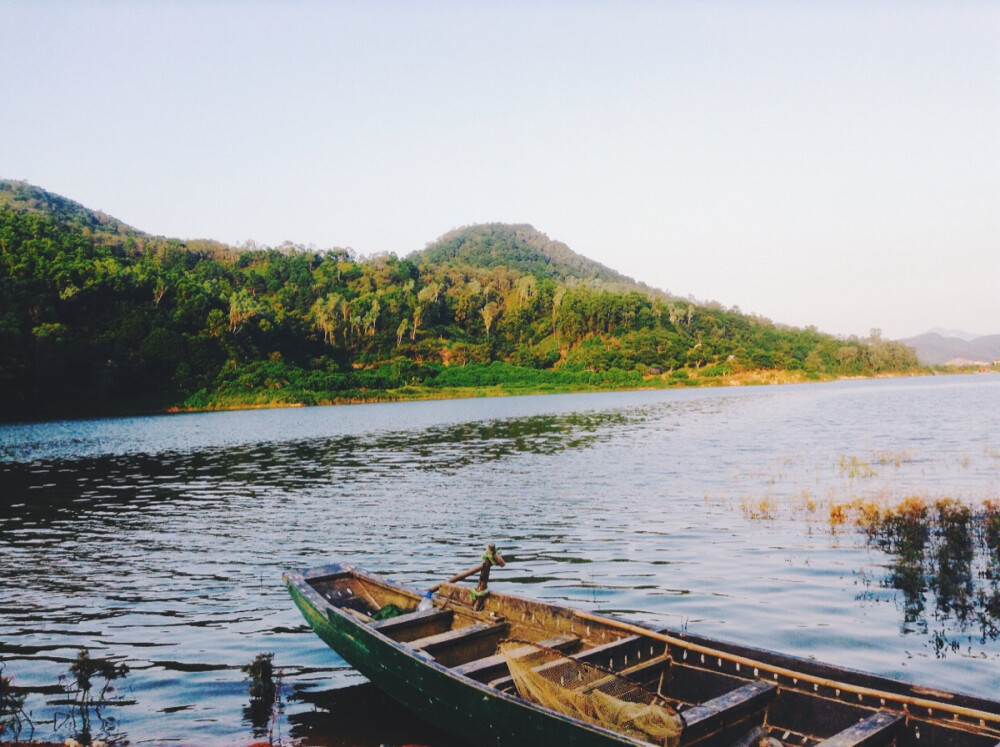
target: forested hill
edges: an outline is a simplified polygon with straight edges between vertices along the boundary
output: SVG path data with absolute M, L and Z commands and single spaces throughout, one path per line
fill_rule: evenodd
M 192 408 L 372 400 L 496 392 L 551 391 L 648 386 L 684 386 L 733 380 L 749 371 L 787 371 L 809 378 L 905 371 L 917 365 L 909 348 L 876 337 L 843 340 L 811 330 L 780 328 L 763 319 L 652 293 L 525 226 L 473 227 L 450 235 L 403 260 L 392 254 L 361 258 L 346 250 L 313 251 L 287 244 L 277 248 L 232 247 L 210 240 L 188 241 L 152 236 L 24 182 L 0 181 L 0 414 L 6 420 Z
M 546 278 L 565 283 L 586 282 L 592 286 L 622 292 L 637 290 L 652 295 L 667 297 L 666 293 L 648 286 L 573 251 L 564 243 L 553 240 L 530 225 L 493 223 L 465 227 L 449 232 L 430 244 L 423 250 L 410 255 L 406 258 L 416 263 L 456 267 L 469 266 L 479 268 L 506 267 L 541 279 Z

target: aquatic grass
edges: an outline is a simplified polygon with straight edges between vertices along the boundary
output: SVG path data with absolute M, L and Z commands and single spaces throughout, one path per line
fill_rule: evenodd
M 0 743 L 15 742 L 19 740 L 26 725 L 30 729 L 29 739 L 35 730 L 29 714 L 24 709 L 25 695 L 17 690 L 11 679 L 4 675 L 4 664 L 0 661 Z
M 928 646 L 938 658 L 961 649 L 955 630 L 967 635 L 974 631 L 981 642 L 1000 639 L 1000 499 L 990 499 L 980 503 L 965 501 L 950 496 L 932 497 L 915 494 L 896 497 L 888 486 L 865 495 L 840 498 L 832 487 L 821 500 L 806 490 L 783 496 L 766 491 L 763 496 L 745 496 L 737 504 L 745 520 L 764 521 L 798 517 L 808 522 L 807 533 L 812 534 L 814 520 L 825 515 L 831 535 L 845 530 L 860 533 L 869 545 L 888 556 L 883 575 L 875 574 L 865 580 L 898 592 L 895 598 L 901 609 L 904 630 L 922 632 L 931 636 Z M 865 462 L 844 457 L 845 470 L 864 471 Z M 886 464 L 905 459 L 901 451 L 884 456 Z M 760 473 L 756 478 L 766 482 L 766 474 Z M 713 499 L 716 504 L 725 505 L 725 499 Z
M 829 520 L 831 527 L 835 527 L 847 523 L 848 515 L 849 504 L 844 504 L 830 503 Z
M 244 718 L 251 723 L 255 737 L 267 736 L 269 745 L 282 745 L 280 730 L 284 707 L 282 672 L 273 666 L 274 652 L 261 652 L 249 663 L 241 667 L 241 671 L 249 677 L 248 691 L 250 698 L 249 704 L 244 710 Z
M 905 623 L 926 622 L 927 594 L 933 594 L 934 620 L 954 619 L 961 630 L 976 629 L 982 642 L 1000 639 L 1000 501 L 988 500 L 976 506 L 952 497 L 940 497 L 932 501 L 920 496 L 908 496 L 897 502 L 877 504 L 862 500 L 832 504 L 831 510 L 839 525 L 850 521 L 868 536 L 868 542 L 891 556 L 883 584 L 902 592 Z M 936 656 L 942 657 L 950 650 L 955 651 L 957 643 L 942 630 L 934 633 L 933 646 Z
M 876 524 L 884 514 L 884 504 L 872 499 L 857 498 L 851 501 L 840 502 L 834 501 L 829 501 L 829 521 L 832 527 L 849 523 L 861 527 L 872 526 Z
M 877 476 L 878 473 L 874 470 L 869 462 L 858 459 L 856 456 L 847 457 L 846 455 L 842 455 L 840 459 L 840 468 L 841 472 L 846 474 L 852 479 L 860 477 L 864 478 Z
M 130 670 L 125 663 L 109 658 L 91 656 L 89 649 L 83 647 L 69 668 L 70 684 L 62 686 L 71 699 L 62 703 L 69 706 L 69 712 L 63 716 L 62 725 L 70 724 L 77 742 L 86 745 L 92 743 L 92 717 L 96 717 L 107 743 L 113 744 L 118 740 L 116 719 L 102 710 L 109 706 L 118 706 L 134 704 L 134 702 L 116 694 L 118 681 L 127 677 Z M 97 693 L 92 692 L 99 685 Z
M 876 460 L 879 464 L 886 465 L 891 465 L 900 468 L 902 464 L 912 462 L 914 456 L 906 449 L 898 451 L 891 451 L 879 452 L 876 456 Z
M 744 499 L 741 503 L 741 509 L 745 517 L 752 520 L 772 520 L 776 518 L 777 512 L 777 505 L 775 501 L 769 498 L 765 498 L 760 500 Z
M 974 515 L 970 507 L 953 499 L 941 499 L 935 506 L 938 516 L 937 529 L 939 541 L 935 550 L 935 558 L 939 571 L 931 580 L 936 590 L 940 608 L 952 611 L 963 620 L 970 614 L 973 603 L 974 586 L 972 564 L 975 556 L 973 526 Z
M 799 495 L 793 497 L 799 510 L 803 510 L 810 514 L 815 514 L 819 508 L 819 504 L 808 489 L 804 489 Z

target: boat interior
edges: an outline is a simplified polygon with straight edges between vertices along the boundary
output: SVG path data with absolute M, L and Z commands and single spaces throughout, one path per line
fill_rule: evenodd
M 993 724 L 923 713 L 893 704 L 887 707 L 884 699 L 842 692 L 833 685 L 823 687 L 751 669 L 724 657 L 693 653 L 688 649 L 577 616 L 571 609 L 496 593 L 488 594 L 480 611 L 473 608 L 469 587 L 444 583 L 434 596 L 431 609 L 418 610 L 419 594 L 372 576 L 346 572 L 307 580 L 310 585 L 333 607 L 458 674 L 507 693 L 518 694 L 504 655 L 498 652 L 500 641 L 512 639 L 558 650 L 571 659 L 597 666 L 636 681 L 682 715 L 684 725 L 679 744 L 709 747 L 880 747 L 890 745 L 901 747 L 1000 747 L 1000 735 Z M 378 619 L 392 605 L 396 616 Z

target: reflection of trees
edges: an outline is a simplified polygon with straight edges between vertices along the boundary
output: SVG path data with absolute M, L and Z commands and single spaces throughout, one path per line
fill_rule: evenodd
M 895 556 L 891 564 L 888 584 L 902 592 L 904 596 L 904 619 L 908 625 L 921 620 L 925 609 L 925 595 L 928 585 L 925 579 L 925 552 L 930 535 L 926 506 L 921 502 L 906 500 L 893 512 L 885 516 L 875 525 L 872 537 L 880 547 Z
M 938 611 L 946 617 L 951 612 L 961 623 L 966 623 L 974 605 L 972 561 L 974 557 L 972 525 L 972 512 L 970 508 L 952 501 L 945 501 L 938 504 L 937 541 L 934 553 L 937 572 L 931 575 L 931 585 L 936 593 Z
M 986 563 L 981 575 L 983 588 L 977 589 L 977 598 L 976 621 L 983 633 L 984 638 L 988 637 L 994 640 L 1000 637 L 1000 574 L 1000 504 L 994 503 L 987 504 L 983 523 L 981 527 L 981 544 L 985 549 Z
M 942 499 L 931 505 L 918 498 L 908 498 L 895 508 L 868 516 L 866 527 L 871 542 L 892 556 L 884 584 L 902 593 L 905 624 L 926 623 L 927 594 L 933 593 L 933 618 L 940 622 L 954 620 L 963 632 L 977 631 L 982 642 L 1000 638 L 1000 503 L 987 502 L 979 511 L 952 499 Z M 940 657 L 947 648 L 958 649 L 958 642 L 949 640 L 945 630 L 933 632 L 933 647 Z

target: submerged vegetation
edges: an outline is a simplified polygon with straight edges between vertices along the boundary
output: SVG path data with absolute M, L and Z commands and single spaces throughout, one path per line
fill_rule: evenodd
M 281 723 L 284 710 L 283 684 L 280 670 L 275 669 L 273 662 L 274 654 L 270 652 L 261 652 L 250 663 L 241 667 L 241 671 L 248 676 L 249 705 L 244 708 L 244 718 L 251 723 L 255 737 L 267 736 L 269 745 L 280 745 L 282 741 L 280 731 Z
M 83 648 L 72 662 L 66 676 L 60 678 L 59 684 L 40 691 L 60 695 L 59 699 L 51 701 L 52 705 L 66 707 L 67 711 L 57 711 L 50 725 L 55 733 L 70 730 L 73 735 L 65 740 L 65 745 L 92 746 L 107 746 L 121 742 L 116 718 L 108 713 L 108 708 L 135 704 L 115 691 L 117 686 L 130 673 L 127 664 L 108 658 L 92 657 L 88 648 Z M 0 660 L 0 744 L 17 743 L 26 736 L 30 739 L 35 730 L 35 724 L 24 708 L 27 690 L 18 690 L 7 676 L 3 676 L 4 664 Z M 99 730 L 100 738 L 95 738 L 94 729 Z
M 99 741 L 103 744 L 113 744 L 120 741 L 117 731 L 118 721 L 107 709 L 134 703 L 115 692 L 120 680 L 128 676 L 129 667 L 122 662 L 102 657 L 92 657 L 88 649 L 83 648 L 69 669 L 70 684 L 63 686 L 70 698 L 62 703 L 70 708 L 68 713 L 64 714 L 63 723 L 70 725 L 75 735 L 75 742 L 82 745 L 92 745 Z M 103 738 L 94 741 L 93 733 L 95 717 Z
M 742 497 L 739 507 L 744 518 L 756 521 L 807 520 L 810 535 L 823 528 L 834 536 L 857 531 L 871 549 L 884 555 L 884 574 L 861 573 L 861 579 L 869 590 L 860 596 L 867 600 L 884 598 L 870 590 L 874 587 L 892 591 L 902 614 L 902 631 L 926 634 L 936 656 L 963 651 L 963 643 L 1000 641 L 1000 498 L 986 497 L 970 500 L 947 496 L 933 497 L 912 494 L 895 497 L 886 485 L 873 485 L 868 494 L 842 499 L 833 485 L 822 499 L 805 490 L 793 495 L 776 485 L 784 475 L 764 476 L 773 488 L 763 496 Z M 845 490 L 853 491 L 884 471 L 904 469 L 915 459 L 909 450 L 875 452 L 869 457 L 841 455 L 838 470 Z M 987 460 L 996 461 L 996 452 L 988 446 L 982 451 Z M 959 467 L 967 468 L 969 459 L 959 460 Z
M 926 627 L 928 620 L 928 601 L 932 600 L 931 620 L 954 619 L 962 631 L 974 631 L 981 641 L 1000 639 L 1000 501 L 987 501 L 975 508 L 953 498 L 941 498 L 932 502 L 912 495 L 894 506 L 881 507 L 865 503 L 854 507 L 855 520 L 867 534 L 870 542 L 887 553 L 891 559 L 883 584 L 902 593 L 904 624 Z M 946 648 L 959 651 L 959 641 L 942 630 L 933 633 L 935 651 L 940 657 Z
M 863 573 L 864 583 L 899 592 L 903 632 L 927 633 L 936 656 L 962 651 L 962 639 L 977 640 L 981 644 L 1000 639 L 1000 500 L 988 500 L 974 506 L 950 497 L 931 499 L 911 495 L 897 502 L 864 498 L 841 502 L 835 500 L 819 501 L 803 494 L 802 499 L 783 505 L 777 498 L 743 499 L 739 505 L 744 518 L 769 522 L 791 512 L 803 512 L 820 521 L 824 515 L 831 533 L 854 529 L 862 533 L 870 547 L 886 554 L 885 574 L 879 579 Z
M 11 679 L 3 674 L 5 667 L 0 661 L 0 744 L 10 741 L 19 740 L 26 727 L 33 732 L 33 726 L 30 716 L 24 709 L 25 697 L 24 693 L 18 690 Z
M 791 329 L 715 304 L 701 304 L 646 287 L 578 255 L 529 226 L 489 225 L 461 229 L 402 259 L 390 254 L 360 258 L 350 249 L 315 250 L 290 244 L 274 248 L 150 236 L 101 213 L 22 182 L 0 181 L 0 398 L 0 413 L 7 419 L 162 410 L 304 404 L 467 395 L 781 381 L 905 372 L 918 366 L 912 350 L 874 333 L 867 339 L 841 339 L 810 329 Z

